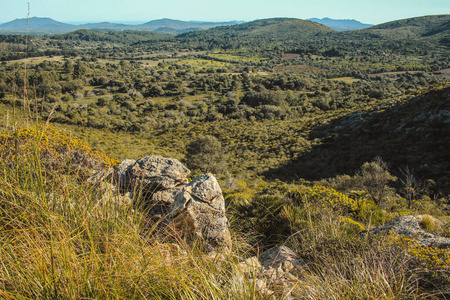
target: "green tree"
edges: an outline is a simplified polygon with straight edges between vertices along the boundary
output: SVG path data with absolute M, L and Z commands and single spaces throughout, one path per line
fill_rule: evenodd
M 63 69 L 66 74 L 72 74 L 74 70 L 73 64 L 71 60 L 66 60 L 63 66 Z
M 226 156 L 223 151 L 221 143 L 218 139 L 213 136 L 209 135 L 202 135 L 195 138 L 187 145 L 186 150 L 187 150 L 186 157 L 186 164 L 190 169 L 195 170 L 199 170 L 205 173 L 210 172 L 217 174 L 222 172 L 224 168 L 225 164 Z
M 74 66 L 74 69 L 73 74 L 75 78 L 81 78 L 85 75 L 87 71 L 87 67 L 86 66 L 81 60 L 77 60 Z
M 390 189 L 388 185 L 389 182 L 397 180 L 397 178 L 389 173 L 387 164 L 378 156 L 374 161 L 364 163 L 362 166 L 358 176 L 362 185 L 367 192 L 371 195 L 375 203 L 378 205 L 382 204 L 385 200 L 387 194 Z

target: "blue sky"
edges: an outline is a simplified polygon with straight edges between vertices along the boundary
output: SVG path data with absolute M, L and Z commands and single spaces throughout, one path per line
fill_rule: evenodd
M 103 22 L 142 23 L 152 20 L 163 18 L 168 18 L 182 20 L 219 21 L 241 20 L 246 21 L 275 17 L 291 17 L 303 19 L 315 17 L 321 18 L 326 17 L 337 19 L 355 19 L 364 23 L 378 24 L 390 21 L 418 16 L 441 14 L 450 14 L 450 0 L 317 0 L 160 0 L 22 0 L 0 0 L 0 23 L 8 22 L 17 18 L 26 18 L 28 10 L 28 3 L 30 3 L 30 16 L 47 17 L 63 22 L 72 23 Z

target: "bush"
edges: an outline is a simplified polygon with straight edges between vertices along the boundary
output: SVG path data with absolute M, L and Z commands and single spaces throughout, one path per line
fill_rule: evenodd
M 221 173 L 224 171 L 226 156 L 222 148 L 222 146 L 219 140 L 213 136 L 207 135 L 200 135 L 192 140 L 186 147 L 186 163 L 187 167 L 193 170 L 199 170 L 204 173 L 208 172 L 217 173 L 215 174 Z
M 42 170 L 49 174 L 62 171 L 66 173 L 70 173 L 87 176 L 100 169 L 110 167 L 118 163 L 101 152 L 93 150 L 86 144 L 79 140 L 68 136 L 48 125 L 44 126 L 38 126 L 17 130 L 11 134 L 0 134 L 0 157 L 5 164 L 10 166 L 27 164 L 34 160 L 38 161 Z

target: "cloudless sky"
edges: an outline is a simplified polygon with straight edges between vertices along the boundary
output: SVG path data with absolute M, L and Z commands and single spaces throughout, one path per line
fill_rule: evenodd
M 290 17 L 302 19 L 327 17 L 335 19 L 355 19 L 364 23 L 377 24 L 395 20 L 425 15 L 450 14 L 450 0 L 119 0 L 0 0 L 0 24 L 20 18 L 26 18 L 28 13 L 28 3 L 30 3 L 30 17 L 49 17 L 55 20 L 68 23 L 109 22 L 120 22 L 130 24 L 144 23 L 155 19 L 168 18 L 181 20 L 218 21 L 240 20 L 245 21 L 275 17 Z

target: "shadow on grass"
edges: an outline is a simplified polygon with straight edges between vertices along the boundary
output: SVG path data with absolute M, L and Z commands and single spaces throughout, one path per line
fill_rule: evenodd
M 398 176 L 400 168 L 408 167 L 413 170 L 417 177 L 423 179 L 433 179 L 443 188 L 449 191 L 450 168 L 450 87 L 431 91 L 398 104 L 388 101 L 371 111 L 351 113 L 345 116 L 314 128 L 310 135 L 310 139 L 316 142 L 309 152 L 302 153 L 299 157 L 280 167 L 270 170 L 263 175 L 269 178 L 282 178 L 288 180 L 303 178 L 311 181 L 343 174 L 353 175 L 364 162 L 373 160 L 378 155 L 390 165 L 392 173 Z

